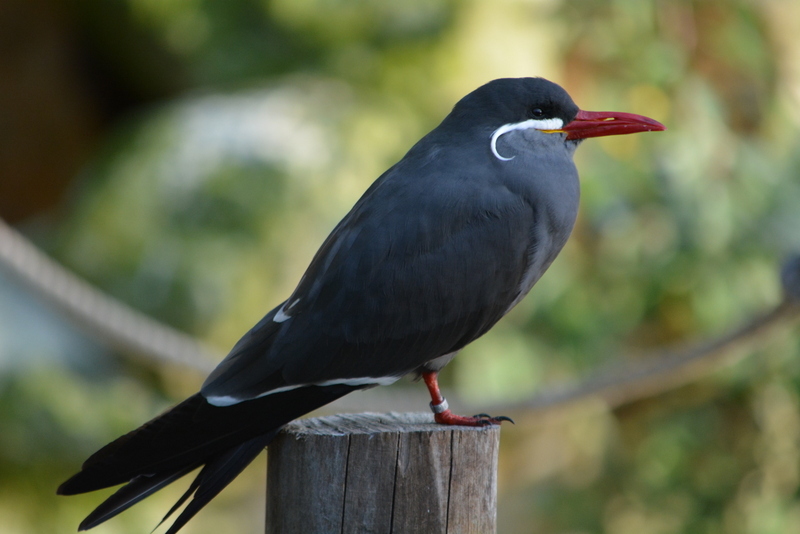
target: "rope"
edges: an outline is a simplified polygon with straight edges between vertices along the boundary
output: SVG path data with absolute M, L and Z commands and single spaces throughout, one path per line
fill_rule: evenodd
M 68 318 L 118 350 L 135 354 L 153 363 L 180 365 L 204 373 L 208 373 L 222 356 L 192 337 L 154 320 L 98 290 L 64 268 L 43 253 L 18 232 L 0 218 L 0 265 L 46 301 L 57 308 Z

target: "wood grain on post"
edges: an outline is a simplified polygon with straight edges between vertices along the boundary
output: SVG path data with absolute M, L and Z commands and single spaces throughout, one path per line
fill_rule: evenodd
M 355 533 L 386 534 L 424 533 L 429 534 L 461 533 L 490 534 L 496 532 L 496 478 L 499 441 L 499 426 L 477 428 L 436 425 L 431 414 L 390 414 L 347 414 L 296 421 L 287 426 L 269 447 L 268 460 L 266 533 L 270 534 Z

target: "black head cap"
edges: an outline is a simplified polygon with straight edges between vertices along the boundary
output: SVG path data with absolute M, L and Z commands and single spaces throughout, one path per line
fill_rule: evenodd
M 446 120 L 459 122 L 468 121 L 472 126 L 477 124 L 497 127 L 504 124 L 520 122 L 531 119 L 544 119 L 559 118 L 566 124 L 574 119 L 580 109 L 562 87 L 543 78 L 504 78 L 494 80 L 480 87 L 460 100 Z

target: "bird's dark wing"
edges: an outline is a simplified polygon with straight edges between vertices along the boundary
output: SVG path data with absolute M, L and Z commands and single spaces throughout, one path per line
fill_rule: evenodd
M 344 383 L 366 385 L 385 383 L 416 369 L 426 362 L 459 349 L 487 331 L 502 316 L 520 293 L 520 284 L 535 244 L 531 230 L 536 215 L 531 205 L 487 171 L 485 176 L 458 176 L 426 168 L 409 168 L 405 159 L 374 184 L 323 244 L 292 296 L 250 331 L 210 376 L 200 391 L 213 403 L 230 404 L 302 384 Z

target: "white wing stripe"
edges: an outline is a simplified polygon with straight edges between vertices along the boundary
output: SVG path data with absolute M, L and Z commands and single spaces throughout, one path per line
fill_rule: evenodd
M 206 397 L 207 402 L 212 405 L 220 407 L 230 406 L 244 401 L 251 400 L 273 394 L 288 391 L 299 388 L 311 386 L 318 386 L 322 387 L 336 385 L 348 385 L 352 386 L 373 385 L 389 385 L 397 381 L 400 377 L 389 376 L 391 377 L 371 377 L 349 378 L 335 379 L 314 383 L 285 386 L 273 389 L 254 397 L 243 398 L 232 396 L 210 396 Z

